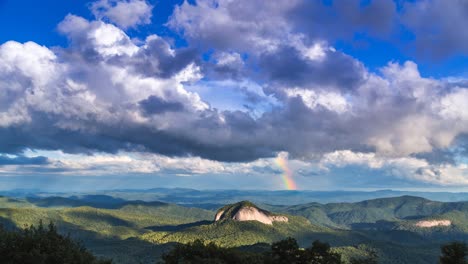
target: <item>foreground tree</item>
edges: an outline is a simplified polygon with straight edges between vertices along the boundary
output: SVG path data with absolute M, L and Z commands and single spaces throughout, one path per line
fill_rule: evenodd
M 191 243 L 185 244 L 178 244 L 169 252 L 163 256 L 163 263 L 170 264 L 177 264 L 181 263 L 188 264 L 200 264 L 204 263 L 223 264 L 240 264 L 244 263 L 253 264 L 342 264 L 341 255 L 331 251 L 330 245 L 319 241 L 315 241 L 310 248 L 303 249 L 299 248 L 297 241 L 293 238 L 288 238 L 271 244 L 271 250 L 262 254 L 245 252 L 233 249 L 218 247 L 214 243 L 204 244 L 202 240 L 197 240 Z
M 303 251 L 300 250 L 297 241 L 293 238 L 289 238 L 273 243 L 271 247 L 271 260 L 265 261 L 268 262 L 282 264 L 288 264 L 301 263 L 303 256 Z
M 227 248 L 220 247 L 213 243 L 206 244 L 201 240 L 194 240 L 196 241 L 186 244 L 178 244 L 169 252 L 162 257 L 163 263 L 170 264 L 177 264 L 181 263 L 188 264 L 206 264 L 243 264 L 241 263 L 252 264 L 263 263 L 261 255 L 255 254 L 251 254 Z
M 377 255 L 374 251 L 370 251 L 372 252 L 369 252 L 369 256 L 360 258 L 351 258 L 350 263 L 351 264 L 378 264 L 378 259 Z
M 340 254 L 331 251 L 331 246 L 327 243 L 323 243 L 317 240 L 313 242 L 311 247 L 304 249 L 300 249 L 297 241 L 293 238 L 288 238 L 283 240 L 273 243 L 271 249 L 271 257 L 265 259 L 265 263 L 280 264 L 340 264 L 342 263 Z
M 70 238 L 58 234 L 56 227 L 51 223 L 46 229 L 41 222 L 38 227 L 31 226 L 23 230 L 7 231 L 0 225 L 0 263 L 5 264 L 95 264 L 111 264 L 111 260 L 99 260 L 89 252 L 81 245 Z
M 452 243 L 445 245 L 444 244 L 441 248 L 441 255 L 439 259 L 440 263 L 443 264 L 467 264 L 468 248 L 466 244 L 461 242 L 452 242 Z
M 312 247 L 305 249 L 303 257 L 303 263 L 318 264 L 339 264 L 343 263 L 341 259 L 341 255 L 335 252 L 332 252 L 329 244 L 321 242 L 317 240 L 312 243 Z

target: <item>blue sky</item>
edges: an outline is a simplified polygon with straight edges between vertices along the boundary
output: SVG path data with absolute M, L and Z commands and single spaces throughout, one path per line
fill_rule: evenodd
M 314 1 L 299 0 L 270 2 L 250 0 L 147 1 L 143 0 L 41 1 L 0 0 L 0 177 L 8 182 L 3 188 L 33 187 L 60 189 L 72 185 L 78 189 L 101 188 L 188 187 L 210 189 L 286 189 L 281 176 L 285 173 L 277 164 L 278 159 L 287 160 L 293 179 L 301 189 L 399 188 L 464 189 L 468 184 L 468 88 L 467 75 L 468 35 L 453 26 L 468 23 L 468 6 L 462 1 L 423 0 L 411 1 L 390 0 Z

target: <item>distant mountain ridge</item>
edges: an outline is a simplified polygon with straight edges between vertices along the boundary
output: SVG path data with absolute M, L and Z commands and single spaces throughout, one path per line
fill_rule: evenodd
M 248 200 L 258 204 L 291 205 L 304 204 L 313 202 L 326 203 L 337 203 L 345 201 L 350 202 L 358 202 L 371 199 L 397 197 L 407 195 L 421 197 L 435 201 L 449 202 L 468 201 L 468 193 L 464 192 L 436 192 L 387 190 L 367 191 L 346 191 L 342 190 L 334 191 L 277 191 L 255 190 L 199 190 L 183 188 L 154 188 L 152 189 L 140 190 L 128 189 L 73 193 L 73 194 L 57 192 L 45 192 L 38 190 L 33 190 L 21 189 L 9 191 L 0 191 L 0 195 L 4 195 L 10 197 L 33 197 L 60 196 L 65 197 L 74 196 L 97 195 L 104 195 L 127 200 L 159 201 L 203 208 L 213 208 L 217 206 L 222 206 L 244 200 Z
M 295 215 L 305 216 L 311 223 L 336 228 L 342 228 L 356 230 L 366 229 L 381 230 L 410 230 L 420 232 L 428 232 L 419 228 L 426 226 L 417 223 L 424 220 L 431 221 L 450 221 L 451 225 L 444 225 L 448 231 L 455 231 L 462 233 L 468 230 L 468 202 L 438 202 L 419 197 L 409 196 L 403 196 L 399 197 L 374 199 L 355 203 L 333 203 L 325 204 L 313 203 L 291 206 L 266 206 L 270 210 Z

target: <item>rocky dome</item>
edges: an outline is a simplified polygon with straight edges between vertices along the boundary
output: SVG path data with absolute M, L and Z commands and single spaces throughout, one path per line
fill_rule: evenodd
M 449 226 L 451 225 L 451 221 L 449 220 L 423 220 L 425 221 L 420 221 L 416 223 L 416 226 L 419 227 L 423 227 L 427 228 L 439 226 Z
M 217 211 L 215 218 L 215 221 L 231 220 L 238 221 L 258 221 L 265 224 L 271 225 L 275 222 L 288 222 L 288 218 L 286 216 L 276 215 L 272 213 L 265 210 L 259 208 L 254 204 L 247 201 L 243 201 L 238 203 L 234 204 L 227 205 Z

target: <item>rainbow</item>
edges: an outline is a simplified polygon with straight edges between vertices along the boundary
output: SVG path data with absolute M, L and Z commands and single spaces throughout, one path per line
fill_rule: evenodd
M 297 190 L 297 186 L 292 177 L 292 171 L 289 169 L 287 159 L 281 155 L 276 158 L 276 162 L 279 167 L 283 170 L 281 177 L 284 183 L 287 190 Z

